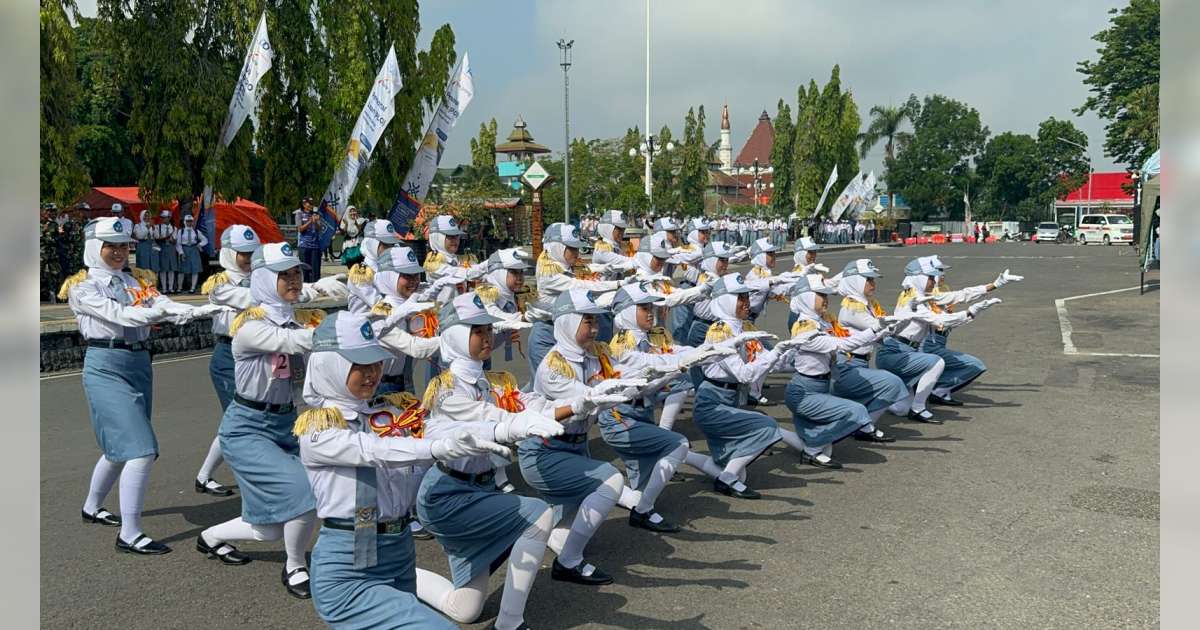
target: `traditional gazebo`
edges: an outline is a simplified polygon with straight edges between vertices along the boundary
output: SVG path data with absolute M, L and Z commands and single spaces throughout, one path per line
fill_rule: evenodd
M 512 131 L 508 136 L 506 142 L 495 147 L 496 153 L 508 155 L 508 161 L 518 161 L 527 163 L 535 159 L 535 155 L 551 153 L 551 149 L 535 142 L 533 136 L 527 131 L 527 125 L 521 116 L 517 117 Z

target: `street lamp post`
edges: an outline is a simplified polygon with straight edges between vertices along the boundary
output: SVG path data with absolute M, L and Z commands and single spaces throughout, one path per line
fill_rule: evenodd
M 1056 138 L 1060 141 L 1079 148 L 1084 151 L 1088 164 L 1088 182 L 1087 205 L 1088 212 L 1092 209 L 1092 195 L 1093 165 L 1091 157 L 1087 147 L 1064 137 L 1060 137 Z M 1076 227 L 1078 227 L 1079 219 L 1080 214 L 1076 214 Z M 1056 223 L 1058 218 L 1055 216 Z
M 674 150 L 675 146 L 673 142 L 668 141 L 665 147 L 659 144 L 659 139 L 653 135 L 648 135 L 645 140 L 641 142 L 638 148 L 630 148 L 627 154 L 631 157 L 635 157 L 640 153 L 645 158 L 646 168 L 646 194 L 649 198 L 651 211 L 653 212 L 654 208 L 652 193 L 652 185 L 650 175 L 650 166 L 653 160 L 654 154 L 664 150 L 670 152 Z
M 570 155 L 569 112 L 569 89 L 568 70 L 571 65 L 571 50 L 574 40 L 567 41 L 562 38 L 555 43 L 560 50 L 560 65 L 563 69 L 564 75 L 564 208 L 564 222 L 570 224 Z

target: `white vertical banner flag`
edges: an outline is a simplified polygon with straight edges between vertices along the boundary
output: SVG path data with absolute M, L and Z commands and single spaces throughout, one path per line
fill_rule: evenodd
M 426 196 L 452 130 L 459 118 L 473 98 L 474 89 L 468 54 L 464 52 L 463 56 L 446 87 L 443 98 L 422 139 L 401 190 L 389 214 L 389 218 L 398 229 L 406 229 L 419 211 L 419 204 Z
M 875 174 L 872 170 L 860 184 L 855 197 L 855 203 L 851 211 L 851 217 L 857 219 L 864 212 L 869 209 L 874 199 L 875 189 L 877 182 Z
M 836 163 L 833 168 L 818 202 L 815 207 L 813 213 L 814 217 L 818 215 L 828 193 L 838 178 L 838 171 Z
M 232 97 L 221 135 L 221 147 L 227 147 L 233 140 L 241 126 L 258 103 L 257 87 L 261 79 L 271 67 L 274 53 L 268 38 L 265 10 L 260 19 L 253 38 L 247 51 L 243 66 Z
M 963 199 L 965 211 L 964 216 L 964 234 L 970 232 L 972 223 L 970 202 L 968 192 L 965 188 L 964 191 L 964 195 Z
M 387 126 L 395 115 L 395 97 L 402 87 L 402 78 L 393 45 L 376 75 L 373 86 L 354 126 L 347 144 L 344 157 L 321 199 L 337 214 L 339 220 L 344 213 L 361 174 L 366 168 L 373 152 Z
M 861 184 L 862 175 L 861 171 L 854 176 L 843 190 L 835 201 L 830 211 L 830 217 L 832 221 L 839 221 L 843 213 L 854 203 L 854 199 Z

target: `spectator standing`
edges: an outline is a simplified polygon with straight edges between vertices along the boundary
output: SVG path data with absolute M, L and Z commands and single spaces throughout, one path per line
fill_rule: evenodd
M 339 257 L 342 263 L 349 268 L 363 259 L 360 249 L 360 238 L 367 219 L 360 217 L 358 210 L 355 206 L 349 206 L 339 225 L 339 229 L 344 236 Z
M 307 197 L 302 200 L 301 207 L 295 213 L 297 220 L 297 243 L 300 254 L 300 261 L 308 265 L 308 268 L 303 270 L 303 280 L 308 283 L 315 282 L 320 278 L 320 269 L 322 258 L 320 245 L 321 223 L 321 217 L 314 208 L 312 197 Z

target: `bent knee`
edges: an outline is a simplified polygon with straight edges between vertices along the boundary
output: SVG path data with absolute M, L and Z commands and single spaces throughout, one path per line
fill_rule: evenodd
M 284 529 L 282 524 L 270 524 L 266 525 L 252 525 L 253 537 L 255 541 L 274 541 L 282 538 Z
M 552 507 L 547 506 L 537 517 L 532 524 L 527 527 L 522 534 L 522 537 L 543 542 L 547 541 L 554 524 L 554 511 Z

